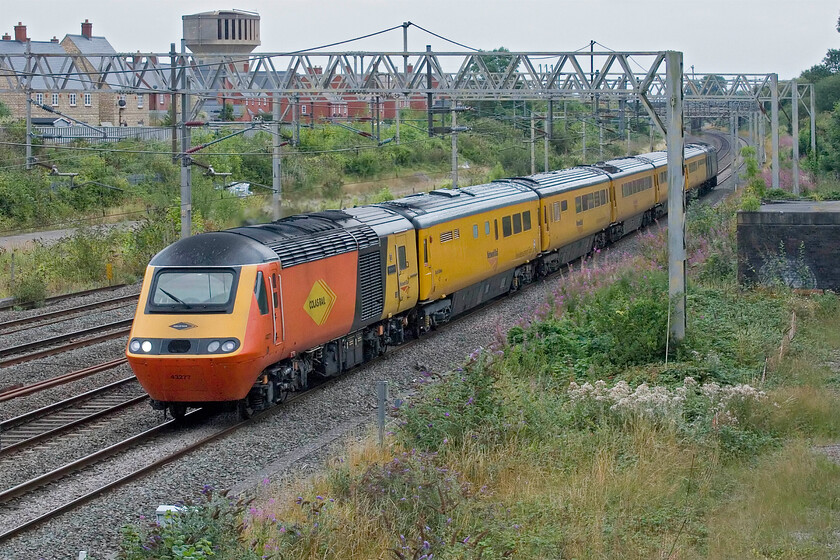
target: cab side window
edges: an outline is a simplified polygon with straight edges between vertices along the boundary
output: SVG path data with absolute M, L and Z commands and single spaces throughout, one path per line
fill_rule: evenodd
M 398 246 L 398 251 L 399 269 L 404 270 L 408 268 L 408 263 L 406 254 L 406 250 L 405 246 Z
M 262 271 L 258 271 L 254 291 L 257 301 L 259 310 L 261 315 L 265 315 L 269 313 L 267 293 Z

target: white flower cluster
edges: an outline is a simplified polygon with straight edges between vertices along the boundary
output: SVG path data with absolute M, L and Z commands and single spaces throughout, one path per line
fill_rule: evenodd
M 568 390 L 568 395 L 572 404 L 585 405 L 593 405 L 622 416 L 640 416 L 658 420 L 676 420 L 681 417 L 687 399 L 700 398 L 710 413 L 719 417 L 725 416 L 732 424 L 738 421 L 729 409 L 735 402 L 760 401 L 767 397 L 765 393 L 749 385 L 722 386 L 714 382 L 700 385 L 692 377 L 685 377 L 683 386 L 670 390 L 663 386 L 650 386 L 644 383 L 633 389 L 624 381 L 620 381 L 610 388 L 604 380 L 599 380 L 592 384 L 587 382 L 582 385 L 571 381 Z

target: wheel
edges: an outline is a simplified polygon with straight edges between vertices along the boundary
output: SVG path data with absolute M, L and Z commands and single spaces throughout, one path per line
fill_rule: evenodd
M 187 411 L 187 405 L 184 403 L 171 403 L 169 406 L 169 411 L 172 417 L 177 421 L 182 421 L 186 415 Z
M 249 420 L 253 415 L 255 411 L 248 398 L 246 398 L 239 401 L 238 405 L 238 409 L 239 415 L 242 420 Z

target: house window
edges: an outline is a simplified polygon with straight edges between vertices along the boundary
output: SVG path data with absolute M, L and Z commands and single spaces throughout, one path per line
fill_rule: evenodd
M 159 105 L 163 106 L 165 103 L 164 97 L 163 95 L 159 95 Z
M 69 103 L 71 107 L 75 107 L 77 104 L 77 94 L 75 93 L 70 93 L 69 96 Z
M 36 93 L 36 103 L 39 103 L 37 104 L 42 105 L 44 101 L 44 94 L 39 92 L 40 93 Z
M 86 107 L 90 107 L 92 103 L 92 95 L 89 93 L 85 93 L 84 96 L 84 104 Z
M 52 96 L 52 106 L 58 106 L 59 104 L 59 94 L 57 93 L 53 93 Z
M 304 105 L 301 105 L 301 114 L 306 114 L 307 112 L 307 107 L 304 103 Z
M 143 107 L 143 96 L 142 94 L 138 94 L 137 97 L 137 107 L 138 109 L 142 109 Z

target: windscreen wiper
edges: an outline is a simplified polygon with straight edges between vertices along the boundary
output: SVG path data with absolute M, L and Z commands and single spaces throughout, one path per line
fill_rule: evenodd
M 193 307 L 167 291 L 165 289 L 158 287 L 159 290 L 167 296 L 176 302 L 182 305 L 187 309 L 191 309 Z

